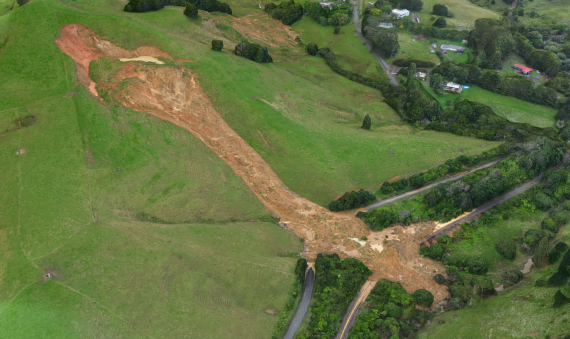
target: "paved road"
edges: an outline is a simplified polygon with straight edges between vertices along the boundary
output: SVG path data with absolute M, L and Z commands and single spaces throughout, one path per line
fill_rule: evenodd
M 282 339 L 293 339 L 298 329 L 299 329 L 306 314 L 313 294 L 314 286 L 315 282 L 313 269 L 310 266 L 307 272 L 305 281 L 303 294 L 300 302 L 293 318 L 285 335 Z
M 408 198 L 419 193 L 423 192 L 440 184 L 448 182 L 457 180 L 465 176 L 474 172 L 494 165 L 503 158 L 499 158 L 499 159 L 480 165 L 474 168 L 470 171 L 466 173 L 459 174 L 430 184 L 422 187 L 416 190 L 411 191 L 403 193 L 399 195 L 382 200 L 365 207 L 367 211 L 369 211 L 377 208 L 400 200 L 406 198 Z
M 357 7 L 355 4 L 353 7 L 353 22 L 355 26 L 357 34 L 359 37 L 365 44 L 367 48 L 378 61 L 386 72 L 391 81 L 394 86 L 400 86 L 396 78 L 395 74 L 393 74 L 392 66 L 386 62 L 384 58 L 374 51 L 373 51 L 372 47 L 364 37 L 361 32 L 361 27 Z
M 506 201 L 519 194 L 523 193 L 541 181 L 544 172 L 537 177 L 511 191 L 488 202 L 478 207 L 470 213 L 452 222 L 430 235 L 427 239 L 420 243 L 420 246 L 424 246 L 428 244 L 430 240 L 437 238 L 447 231 L 448 231 L 464 223 L 485 212 L 493 207 Z M 568 159 L 569 153 L 567 153 L 561 162 L 546 171 L 560 169 Z
M 366 299 L 374 287 L 377 281 L 366 281 L 362 287 L 360 291 L 350 305 L 344 317 L 336 337 L 334 339 L 345 339 L 348 335 L 350 330 L 354 325 L 362 304 Z

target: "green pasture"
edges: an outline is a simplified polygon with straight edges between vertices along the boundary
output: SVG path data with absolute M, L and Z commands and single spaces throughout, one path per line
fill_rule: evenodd
M 456 25 L 454 26 L 461 25 L 470 27 L 474 27 L 475 21 L 480 18 L 499 18 L 499 14 L 496 13 L 489 9 L 478 6 L 467 0 L 424 0 L 423 12 L 431 13 L 433 5 L 438 4 L 445 4 L 454 15 L 450 18 L 446 18 L 449 26 Z M 421 17 L 422 21 L 425 18 Z M 498 3 L 502 1 L 497 1 Z
M 176 41 L 147 24 L 131 19 L 65 7 L 53 0 L 36 0 L 0 18 L 0 41 L 9 38 L 0 55 L 0 131 L 0 177 L 0 252 L 0 338 L 157 338 L 268 338 L 278 319 L 266 311 L 284 308 L 294 276 L 291 271 L 302 245 L 297 237 L 271 223 L 255 221 L 270 219 L 264 207 L 225 163 L 188 132 L 145 114 L 102 104 L 76 85 L 73 61 L 53 43 L 61 27 L 72 22 L 85 24 L 125 46 L 156 45 L 174 55 L 189 57 Z M 37 118 L 34 125 L 14 131 L 14 120 L 32 114 Z M 101 13 L 111 12 L 110 7 L 101 6 Z
M 397 31 L 399 42 L 400 47 L 397 54 L 393 58 L 388 60 L 390 62 L 396 59 L 403 58 L 418 59 L 433 62 L 439 65 L 439 58 L 434 54 L 430 53 L 431 48 L 430 47 L 431 43 L 427 40 L 421 40 L 412 38 L 412 35 L 407 31 L 403 31 L 399 30 Z
M 448 93 L 442 96 L 433 96 L 445 107 L 447 102 L 456 100 L 458 96 L 470 100 L 484 104 L 489 106 L 493 109 L 495 113 L 511 121 L 521 123 L 528 123 L 531 125 L 539 127 L 553 127 L 555 122 L 554 117 L 556 113 L 556 109 L 546 106 L 535 104 L 511 97 L 505 96 L 488 91 L 476 86 L 469 86 L 469 89 L 464 89 L 461 94 L 452 93 Z M 426 86 L 426 89 L 433 95 L 432 89 Z
M 568 23 L 570 16 L 570 0 L 554 0 L 550 1 L 544 0 L 536 0 L 525 2 L 524 8 L 525 16 L 519 19 L 526 24 L 536 23 L 537 21 L 547 25 L 554 23 L 563 22 Z M 529 14 L 534 11 L 542 17 L 539 18 L 530 18 Z

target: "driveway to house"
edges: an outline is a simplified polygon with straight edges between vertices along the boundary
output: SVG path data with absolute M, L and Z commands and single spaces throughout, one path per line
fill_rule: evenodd
M 315 275 L 312 267 L 309 267 L 306 275 L 303 294 L 300 302 L 293 318 L 285 335 L 282 339 L 293 339 L 293 338 L 300 327 L 305 316 L 312 298 L 315 282 Z
M 502 156 L 501 158 L 478 166 L 474 168 L 468 172 L 459 174 L 454 176 L 437 181 L 427 185 L 415 190 L 403 193 L 399 195 L 388 198 L 372 204 L 365 207 L 367 211 L 369 211 L 377 208 L 400 200 L 406 198 L 408 198 L 417 194 L 423 192 L 440 184 L 448 182 L 457 180 L 467 175 L 477 171 L 494 165 L 498 162 L 503 159 Z
M 392 66 L 386 62 L 384 58 L 374 51 L 372 47 L 363 35 L 362 36 L 360 21 L 357 6 L 353 3 L 353 22 L 356 28 L 356 32 L 359 37 L 365 44 L 367 48 L 378 61 L 386 72 L 391 81 L 394 86 L 399 86 L 399 84 L 394 73 Z

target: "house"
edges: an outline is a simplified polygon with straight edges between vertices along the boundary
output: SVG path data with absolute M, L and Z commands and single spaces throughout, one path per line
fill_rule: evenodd
M 416 74 L 415 72 L 415 77 L 418 78 L 425 79 L 427 75 L 426 73 L 422 72 L 417 72 Z
M 377 26 L 379 27 L 389 29 L 393 28 L 393 24 L 391 23 L 381 23 Z
M 465 52 L 465 48 L 460 46 L 444 44 L 442 45 L 441 46 L 441 51 L 455 51 L 455 52 L 460 54 Z
M 519 64 L 515 64 L 513 67 L 515 71 L 517 71 L 522 74 L 525 75 L 530 75 L 530 71 L 531 73 L 533 70 L 533 69 Z
M 393 9 L 392 11 L 392 15 L 396 17 L 398 19 L 409 16 L 410 13 L 409 10 L 405 9 Z
M 461 93 L 463 89 L 461 85 L 456 83 L 450 82 L 444 86 L 444 90 L 447 91 L 451 91 L 457 93 Z

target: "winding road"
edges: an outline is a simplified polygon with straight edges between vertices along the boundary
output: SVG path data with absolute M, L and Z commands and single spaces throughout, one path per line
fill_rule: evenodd
M 293 338 L 300 327 L 305 316 L 308 310 L 309 305 L 312 298 L 315 282 L 315 275 L 312 267 L 309 267 L 306 275 L 303 293 L 301 300 L 298 306 L 294 316 L 285 335 L 282 339 L 293 339 Z
M 440 184 L 448 182 L 457 180 L 467 175 L 477 171 L 494 165 L 498 162 L 503 159 L 502 157 L 498 159 L 478 166 L 474 168 L 468 172 L 460 174 L 447 178 L 437 181 L 412 191 L 406 192 L 396 196 L 388 198 L 372 204 L 365 207 L 367 211 L 369 211 L 377 208 L 400 200 L 406 198 L 408 198 L 417 194 L 423 192 Z

